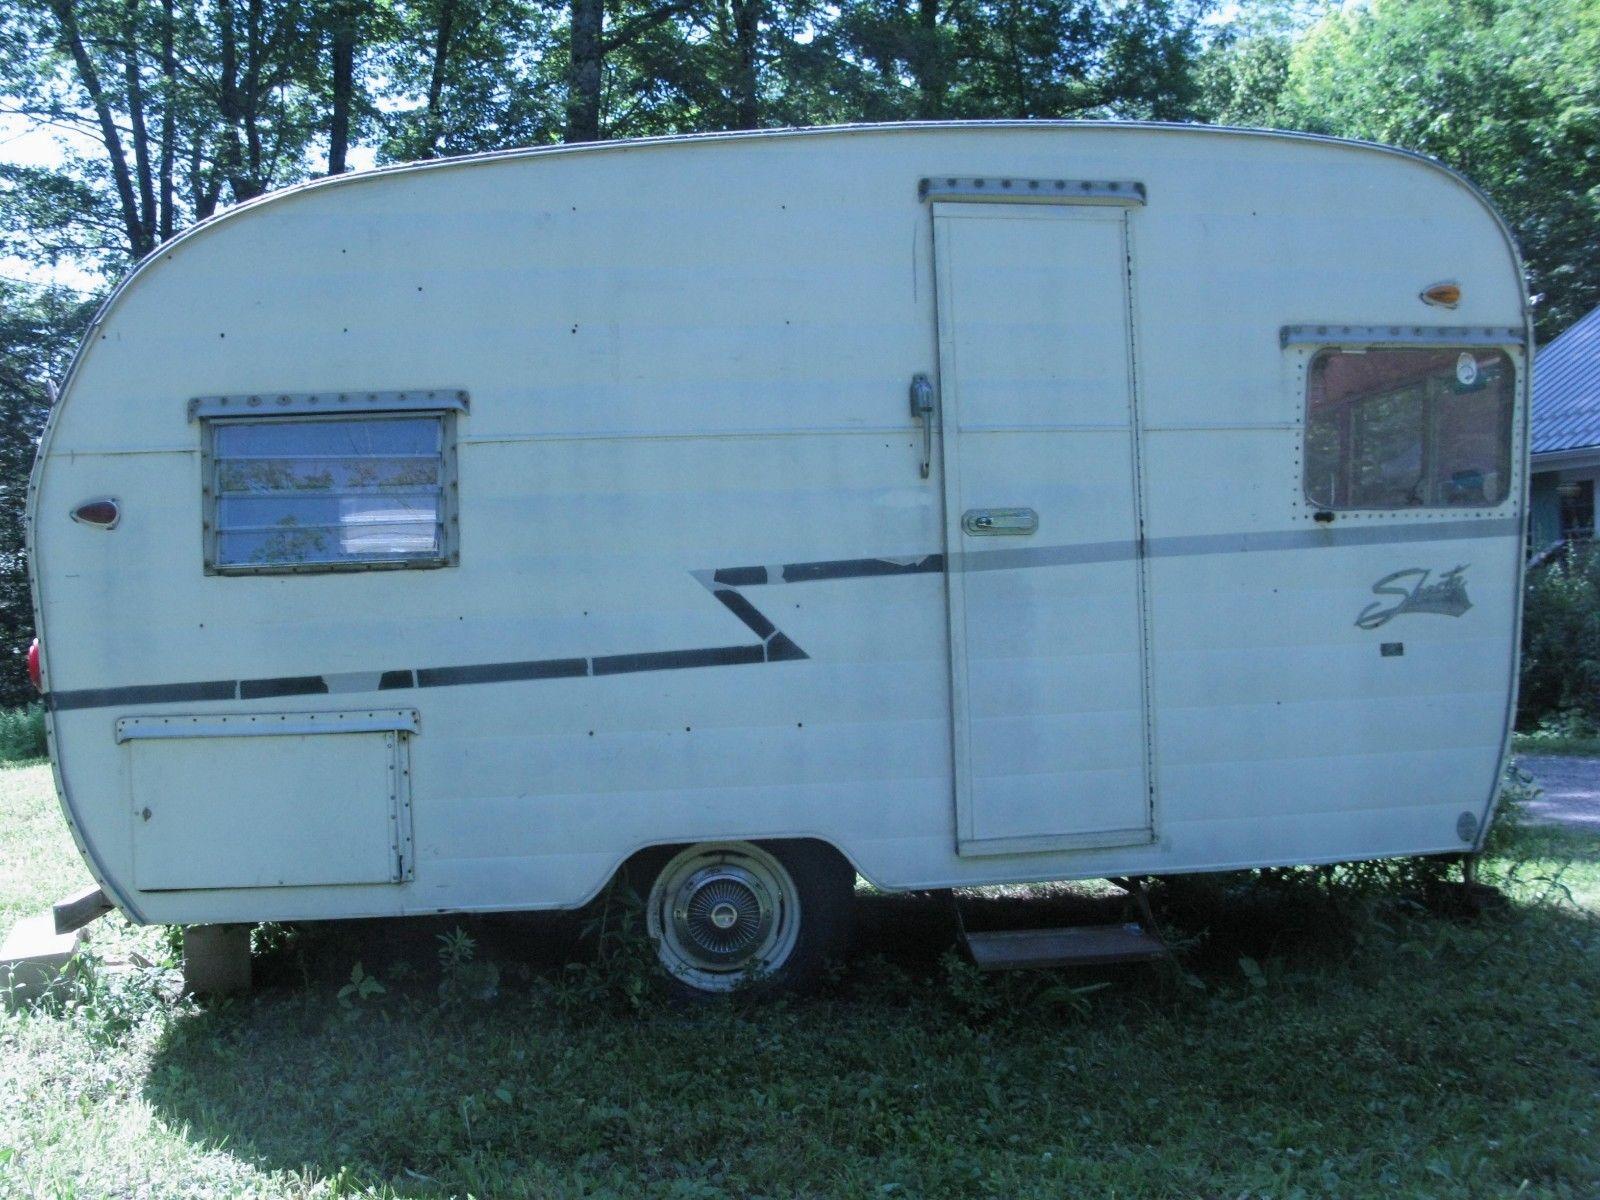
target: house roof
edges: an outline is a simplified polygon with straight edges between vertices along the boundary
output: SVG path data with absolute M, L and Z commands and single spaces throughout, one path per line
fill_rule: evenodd
M 1534 455 L 1600 446 L 1600 308 L 1596 308 L 1537 351 L 1534 363 L 1531 430 L 1531 450 Z

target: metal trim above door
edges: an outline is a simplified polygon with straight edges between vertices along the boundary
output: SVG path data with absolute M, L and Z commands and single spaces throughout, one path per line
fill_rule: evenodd
M 943 176 L 922 178 L 918 187 L 918 200 L 1087 205 L 1138 207 L 1147 203 L 1146 185 L 1136 181 L 1106 181 L 1004 177 L 973 177 Z

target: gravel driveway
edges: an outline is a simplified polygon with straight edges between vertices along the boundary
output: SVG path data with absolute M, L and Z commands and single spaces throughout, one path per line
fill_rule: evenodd
M 1532 776 L 1544 793 L 1527 805 L 1529 818 L 1535 822 L 1559 824 L 1600 834 L 1600 759 L 1549 755 L 1522 755 L 1517 758 L 1518 765 Z

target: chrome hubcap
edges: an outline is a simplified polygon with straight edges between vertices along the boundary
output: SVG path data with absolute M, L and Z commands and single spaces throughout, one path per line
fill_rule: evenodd
M 707 843 L 684 850 L 662 869 L 651 890 L 646 912 L 648 927 L 663 965 L 679 979 L 700 991 L 722 992 L 781 966 L 795 949 L 800 919 L 799 897 L 793 880 L 781 862 L 764 849 L 749 843 Z
M 678 888 L 671 917 L 680 942 L 712 966 L 736 962 L 762 941 L 772 926 L 773 903 L 764 883 L 752 872 L 736 864 L 723 864 L 698 870 Z

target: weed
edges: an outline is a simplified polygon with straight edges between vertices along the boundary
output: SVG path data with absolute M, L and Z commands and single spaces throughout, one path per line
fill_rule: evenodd
M 374 977 L 366 973 L 361 963 L 357 962 L 352 966 L 349 981 L 340 988 L 337 994 L 337 1000 L 340 1006 L 348 1011 L 352 1011 L 366 1002 L 387 993 L 387 988 Z
M 568 963 L 558 977 L 546 981 L 544 991 L 553 1007 L 564 1013 L 640 1013 L 662 1001 L 667 996 L 669 981 L 647 933 L 643 900 L 627 880 L 619 879 L 608 886 L 586 918 L 580 931 L 579 945 L 591 951 L 587 958 Z
M 437 952 L 441 975 L 438 992 L 441 1001 L 447 1004 L 459 1004 L 466 1001 L 486 1002 L 495 999 L 499 992 L 500 972 L 498 965 L 489 961 L 480 961 L 477 956 L 477 941 L 458 927 L 447 933 L 438 935 L 439 948 Z
M 28 1003 L 28 1010 L 35 1015 L 65 1020 L 95 1045 L 113 1048 L 142 1023 L 161 1017 L 181 993 L 181 977 L 172 962 L 150 963 L 143 960 L 111 966 L 86 946 L 76 952 L 52 983 Z

